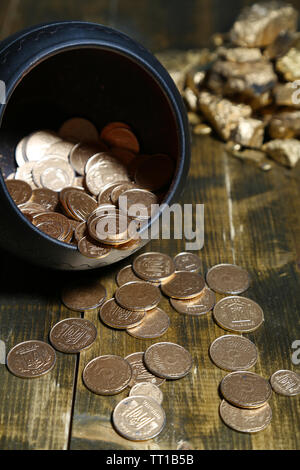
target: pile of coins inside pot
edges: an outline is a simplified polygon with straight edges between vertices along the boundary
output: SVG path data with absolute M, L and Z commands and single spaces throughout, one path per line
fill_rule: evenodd
M 256 302 L 238 295 L 249 287 L 250 279 L 248 273 L 241 267 L 230 264 L 218 264 L 207 271 L 205 280 L 198 272 L 201 266 L 200 258 L 192 253 L 179 253 L 174 259 L 160 252 L 143 253 L 134 259 L 133 264 L 121 269 L 116 278 L 118 286 L 113 299 L 107 300 L 106 290 L 98 280 L 79 280 L 65 287 L 61 295 L 62 301 L 67 308 L 80 312 L 98 308 L 101 321 L 111 327 L 125 330 L 134 337 L 148 339 L 163 335 L 170 323 L 167 314 L 157 307 L 161 297 L 160 290 L 170 298 L 171 305 L 181 314 L 201 316 L 213 309 L 213 318 L 220 327 L 235 333 L 245 333 L 256 330 L 264 321 L 263 311 Z M 163 395 L 159 387 L 166 381 L 185 377 L 192 368 L 192 356 L 183 346 L 169 342 L 158 342 L 148 347 L 145 352 L 135 352 L 123 358 L 116 355 L 102 355 L 91 360 L 83 370 L 83 382 L 91 392 L 101 395 L 115 395 L 129 387 L 129 396 L 118 403 L 112 414 L 114 427 L 119 434 L 130 440 L 146 440 L 157 436 L 164 428 L 166 421 L 165 413 L 162 407 Z M 237 431 L 250 433 L 262 430 L 271 422 L 272 413 L 268 401 L 271 396 L 271 386 L 277 393 L 290 396 L 300 394 L 300 375 L 288 370 L 281 370 L 274 373 L 269 382 L 259 375 L 248 371 L 257 361 L 257 351 L 255 345 L 241 335 L 229 334 L 218 338 L 210 346 L 210 357 L 217 366 L 231 372 L 223 378 L 220 389 L 224 398 L 220 406 L 220 415 L 225 424 Z M 93 323 L 83 318 L 68 318 L 54 325 L 48 338 L 53 346 L 41 341 L 25 341 L 12 348 L 7 357 L 7 366 L 14 375 L 26 378 L 44 375 L 54 367 L 56 360 L 55 349 L 64 353 L 78 353 L 90 347 L 96 341 L 97 329 Z M 216 303 L 214 292 L 228 295 Z
M 36 131 L 25 137 L 18 144 L 15 151 L 15 158 L 18 167 L 15 174 L 8 175 L 6 182 L 9 193 L 20 210 L 35 226 L 48 235 L 63 242 L 78 245 L 79 252 L 90 258 L 102 258 L 108 256 L 112 248 L 128 249 L 139 244 L 138 232 L 158 208 L 174 175 L 175 165 L 173 158 L 165 154 L 140 155 L 140 145 L 135 134 L 128 124 L 121 122 L 112 122 L 106 125 L 99 134 L 94 124 L 84 118 L 71 118 L 62 125 L 57 133 L 47 130 Z

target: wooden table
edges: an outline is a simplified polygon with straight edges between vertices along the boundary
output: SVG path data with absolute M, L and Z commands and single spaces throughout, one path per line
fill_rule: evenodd
M 182 380 L 165 382 L 162 387 L 167 424 L 163 432 L 155 439 L 142 443 L 136 443 L 125 440 L 114 431 L 111 422 L 111 414 L 115 405 L 128 394 L 128 390 L 113 397 L 96 396 L 86 389 L 82 381 L 82 370 L 89 360 L 101 354 L 117 354 L 124 356 L 136 351 L 142 351 L 156 340 L 138 340 L 121 331 L 111 329 L 100 323 L 97 312 L 85 312 L 84 317 L 93 321 L 98 329 L 98 338 L 93 347 L 79 356 L 57 353 L 57 364 L 54 370 L 45 376 L 37 379 L 25 380 L 13 376 L 4 365 L 4 347 L 7 351 L 20 341 L 32 339 L 47 340 L 50 329 L 57 321 L 77 314 L 66 309 L 59 300 L 59 291 L 64 282 L 75 274 L 49 272 L 26 264 L 1 252 L 2 266 L 1 273 L 0 374 L 0 449 L 300 449 L 300 397 L 287 398 L 274 394 L 271 400 L 273 421 L 267 429 L 255 435 L 237 433 L 226 427 L 217 413 L 220 401 L 218 386 L 225 373 L 213 365 L 208 356 L 210 342 L 225 332 L 214 323 L 211 313 L 198 317 L 185 316 L 175 312 L 165 297 L 161 305 L 171 316 L 171 327 L 162 339 L 184 345 L 192 353 L 194 364 L 191 373 Z M 246 164 L 227 155 L 222 143 L 210 137 L 195 137 L 193 143 L 191 168 L 182 203 L 205 203 L 205 244 L 199 255 L 202 261 L 202 274 L 213 264 L 221 262 L 234 262 L 248 269 L 252 278 L 252 284 L 246 295 L 259 303 L 265 311 L 265 323 L 259 330 L 246 336 L 255 343 L 259 351 L 259 360 L 252 370 L 267 378 L 278 369 L 286 368 L 300 372 L 300 365 L 292 364 L 292 343 L 300 338 L 299 312 L 300 298 L 299 272 L 300 264 L 300 184 L 300 167 L 291 171 L 275 165 L 271 172 L 264 172 L 250 164 Z M 121 264 L 86 275 L 99 277 L 111 296 L 116 288 L 115 275 L 120 266 L 128 264 L 130 258 Z M 173 256 L 185 248 L 183 240 L 155 240 L 143 250 L 160 250 Z

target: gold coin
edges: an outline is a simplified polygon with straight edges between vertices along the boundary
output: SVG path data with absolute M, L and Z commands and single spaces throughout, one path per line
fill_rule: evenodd
M 87 310 L 94 309 L 98 307 L 105 301 L 106 297 L 106 290 L 104 286 L 97 280 L 79 280 L 67 286 L 62 290 L 61 298 L 64 305 L 68 308 L 72 310 L 81 312 Z
M 19 207 L 20 211 L 24 214 L 29 221 L 32 222 L 34 214 L 35 215 L 40 214 L 45 212 L 46 210 L 44 207 L 38 204 L 28 201 L 29 202 L 20 205 Z
M 94 324 L 88 320 L 81 318 L 67 318 L 55 324 L 51 330 L 49 336 L 50 341 L 54 348 L 62 352 L 71 354 L 77 353 L 90 347 L 96 339 L 97 335 L 97 330 Z
M 215 365 L 216 365 L 222 369 L 230 371 L 245 370 L 252 368 L 256 364 L 258 357 L 257 347 L 248 339 L 238 335 L 224 335 L 213 341 L 209 350 L 210 356 Z
M 132 327 L 127 327 L 127 333 L 132 336 L 136 338 L 143 339 L 151 339 L 161 337 L 167 330 L 169 328 L 170 322 L 169 316 L 162 310 L 156 307 L 152 310 L 148 310 L 143 320 L 138 326 Z
M 198 272 L 200 269 L 201 265 L 201 261 L 200 259 L 196 254 L 187 252 L 184 252 L 177 254 L 174 259 L 174 262 L 176 271 L 183 271 Z
M 173 260 L 167 255 L 162 253 L 156 252 L 149 252 L 140 255 L 136 257 L 133 263 L 133 269 L 137 276 L 144 280 L 151 281 L 161 281 L 170 277 L 175 271 L 175 266 Z
M 131 379 L 132 373 L 130 365 L 127 361 L 119 356 L 113 355 L 104 355 L 93 359 L 85 366 L 83 373 L 83 381 L 87 388 L 94 393 L 101 395 L 114 395 L 120 393 L 125 388 L 126 388 Z
M 190 300 L 182 300 L 170 298 L 170 302 L 173 308 L 179 313 L 198 316 L 208 313 L 214 307 L 216 299 L 214 292 L 207 287 L 205 287 L 200 295 L 195 297 Z
M 80 117 L 77 117 L 66 120 L 62 125 L 59 130 L 59 136 L 64 139 L 69 140 L 67 139 L 77 142 L 98 142 L 99 138 L 99 135 L 97 130 L 93 123 L 92 123 L 86 119 Z
M 246 371 L 235 371 L 237 372 L 232 372 L 224 377 L 220 385 L 220 390 L 225 400 L 235 406 L 242 408 L 258 408 L 264 405 L 270 398 L 272 394 L 271 386 L 267 380 L 257 374 Z
M 273 390 L 277 393 L 286 396 L 295 396 L 300 394 L 300 374 L 289 370 L 278 370 L 271 376 L 270 381 Z
M 132 265 L 128 265 L 120 270 L 117 275 L 116 277 L 116 281 L 119 288 L 120 287 L 125 284 L 132 281 L 139 281 L 141 280 L 134 272 L 132 268 Z
M 242 332 L 246 333 L 254 331 L 260 327 L 264 320 L 264 316 L 263 311 L 257 303 L 250 299 L 238 296 L 231 296 L 221 299 L 215 306 L 213 312 L 213 317 L 219 326 L 226 330 L 237 332 Z
M 133 327 L 140 324 L 144 319 L 145 315 L 145 311 L 134 311 L 125 309 L 121 307 L 116 303 L 114 299 L 110 299 L 103 304 L 100 310 L 99 315 L 102 322 L 111 327 L 119 329 L 125 329 L 129 327 Z
M 190 372 L 192 365 L 192 358 L 189 352 L 184 348 L 178 344 L 167 342 L 162 342 L 160 343 L 156 343 L 152 345 L 145 351 L 144 360 L 146 367 L 154 374 L 167 379 L 178 379 L 184 377 Z
M 106 135 L 113 129 L 118 128 L 125 128 L 130 129 L 130 126 L 127 124 L 122 122 L 116 121 L 112 122 L 111 122 L 104 126 L 104 127 L 101 131 L 100 135 L 100 139 L 105 140 Z
M 159 289 L 155 286 L 149 283 L 141 281 L 134 281 L 123 285 L 116 290 L 115 295 L 116 300 L 118 304 L 122 307 L 126 309 L 135 311 L 138 310 L 151 310 L 157 306 L 161 299 L 161 295 Z
M 138 383 L 145 382 L 149 382 L 153 384 L 158 386 L 162 385 L 165 381 L 165 379 L 157 376 L 151 373 L 146 367 L 143 359 L 144 357 L 144 352 L 136 352 L 129 355 L 125 358 L 129 363 L 131 367 L 132 371 L 132 377 L 128 385 L 130 387 L 131 387 Z
M 59 193 L 59 196 L 60 202 L 65 213 L 68 217 L 73 218 L 73 215 L 68 206 L 67 202 L 67 198 L 68 194 L 74 191 L 78 191 L 82 194 L 83 190 L 77 187 L 74 187 L 70 186 L 72 187 L 67 187 L 62 189 Z
M 223 399 L 221 403 L 219 409 L 220 415 L 224 423 L 231 428 L 236 431 L 246 433 L 255 433 L 261 431 L 267 427 L 270 423 L 272 419 L 272 411 L 270 405 L 267 403 L 260 407 L 256 409 L 242 409 L 234 406 L 228 403 Z
M 190 299 L 197 296 L 202 292 L 205 287 L 205 281 L 199 274 L 191 272 L 185 271 L 179 271 L 167 282 L 163 283 L 161 287 L 164 294 L 170 297 L 177 299 Z
M 230 264 L 219 264 L 209 269 L 206 275 L 206 280 L 210 288 L 216 292 L 220 293 L 229 294 L 239 294 L 243 292 L 248 289 L 250 282 L 250 278 L 248 272 L 244 269 L 236 265 Z
M 48 344 L 42 341 L 34 340 L 30 340 L 18 344 L 10 350 L 7 356 L 7 366 L 11 373 L 22 378 L 33 378 L 42 376 L 49 372 L 54 368 L 56 361 L 56 355 L 54 349 Z
M 83 236 L 78 243 L 78 249 L 82 255 L 88 258 L 100 259 L 105 257 L 109 255 L 111 251 L 111 248 L 99 244 L 95 241 L 90 239 L 88 236 Z
M 158 386 L 150 382 L 140 382 L 133 386 L 130 391 L 129 396 L 145 396 L 150 397 L 155 400 L 155 401 L 161 405 L 163 401 L 163 393 Z
M 136 183 L 146 189 L 152 191 L 156 191 L 162 188 L 167 186 L 171 181 L 174 174 L 175 168 L 174 160 L 168 155 L 162 154 L 155 154 L 157 155 L 152 155 L 145 159 L 140 160 L 140 163 L 137 167 L 135 174 L 135 178 Z
M 5 180 L 6 186 L 9 193 L 16 205 L 18 205 L 26 203 L 31 198 L 32 194 L 32 190 L 29 184 L 24 181 L 23 181 L 15 179 L 11 180 Z

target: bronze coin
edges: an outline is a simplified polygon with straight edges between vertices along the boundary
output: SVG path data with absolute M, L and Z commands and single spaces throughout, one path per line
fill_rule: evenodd
M 101 204 L 111 204 L 111 198 L 110 198 L 112 190 L 120 185 L 120 184 L 127 183 L 127 181 L 118 181 L 114 183 L 110 183 L 106 185 L 101 189 L 99 194 L 98 197 L 98 203 Z
M 90 224 L 94 219 L 108 215 L 116 215 L 120 214 L 120 212 L 113 204 L 109 203 L 110 204 L 102 204 L 98 205 L 96 209 L 91 213 L 88 219 L 88 224 Z
M 78 249 L 82 255 L 88 258 L 99 259 L 103 258 L 107 256 L 111 253 L 111 248 L 102 246 L 95 241 L 90 239 L 88 236 L 83 236 L 78 243 Z
M 50 332 L 49 339 L 54 348 L 65 353 L 78 353 L 83 350 L 88 348 L 95 342 L 97 335 L 97 330 L 94 324 L 88 320 L 81 318 L 69 318 L 62 320 L 54 325 Z
M 85 166 L 88 160 L 94 155 L 100 152 L 109 150 L 105 144 L 98 143 L 89 143 L 79 142 L 73 147 L 70 153 L 70 164 L 78 174 L 83 176 L 85 173 Z
M 59 201 L 59 197 L 58 193 L 49 189 L 45 188 L 36 188 L 38 189 L 34 189 L 32 193 L 31 202 L 38 204 L 44 207 L 44 209 L 52 211 L 56 211 L 58 207 Z
M 145 316 L 145 311 L 134 311 L 125 309 L 121 307 L 116 303 L 114 299 L 110 299 L 103 304 L 100 310 L 99 315 L 102 321 L 109 326 L 114 328 L 121 329 L 125 329 L 129 327 L 139 325 L 143 320 Z
M 173 260 L 167 255 L 162 253 L 156 252 L 149 252 L 140 255 L 136 257 L 133 263 L 133 269 L 137 276 L 147 281 L 162 281 L 162 280 L 170 277 L 175 271 L 175 266 Z
M 74 146 L 74 142 L 70 142 L 65 140 L 61 140 L 59 141 L 54 143 L 47 148 L 44 153 L 44 156 L 50 156 L 48 155 L 57 156 L 63 158 L 67 161 L 69 160 L 69 156 L 70 152 Z
M 117 432 L 128 440 L 137 441 L 142 441 L 151 439 L 158 435 L 164 428 L 166 421 L 165 412 L 159 403 L 151 397 L 143 396 L 129 396 L 118 403 L 113 412 L 113 416 L 112 417 L 114 426 Z
M 146 367 L 143 360 L 144 356 L 144 352 L 136 352 L 129 355 L 125 358 L 129 363 L 131 367 L 132 371 L 132 377 L 129 383 L 129 387 L 133 387 L 136 384 L 143 382 L 149 382 L 153 384 L 158 386 L 162 385 L 165 381 L 165 379 L 157 376 L 151 373 Z
M 105 301 L 106 297 L 106 290 L 104 286 L 97 280 L 79 280 L 67 286 L 62 290 L 61 298 L 64 305 L 68 308 L 72 310 L 81 312 L 86 310 L 93 309 L 98 307 Z
M 272 411 L 270 406 L 268 403 L 256 409 L 242 409 L 234 406 L 228 403 L 223 399 L 221 403 L 219 409 L 220 415 L 224 423 L 231 428 L 236 431 L 246 433 L 255 433 L 261 431 L 267 427 L 270 423 L 272 419 Z
M 215 306 L 213 312 L 213 317 L 219 326 L 226 330 L 237 332 L 242 332 L 246 333 L 254 331 L 260 327 L 264 320 L 264 316 L 263 311 L 257 303 L 250 299 L 238 296 L 231 296 L 221 299 Z
M 89 195 L 82 191 L 69 191 L 66 196 L 66 202 L 69 210 L 75 220 L 82 221 L 86 221 L 91 213 L 97 208 L 97 202 Z
M 156 286 L 146 282 L 140 281 L 134 281 L 123 285 L 116 290 L 115 295 L 116 300 L 118 304 L 122 307 L 126 309 L 135 311 L 138 310 L 151 310 L 157 306 L 161 299 L 161 295 L 159 290 Z
M 145 351 L 144 360 L 146 367 L 154 374 L 167 379 L 178 379 L 187 375 L 191 369 L 192 365 L 192 358 L 189 352 L 184 348 L 178 344 L 167 342 L 162 342 L 160 343 L 156 343 L 152 345 Z
M 132 336 L 136 338 L 143 339 L 151 339 L 159 337 L 163 335 L 167 330 L 169 328 L 170 322 L 169 316 L 162 310 L 160 308 L 156 308 L 151 310 L 146 313 L 145 317 L 141 323 L 137 326 L 133 327 L 127 327 L 127 333 Z
M 113 129 L 118 128 L 123 128 L 130 129 L 130 127 L 128 124 L 121 122 L 115 121 L 117 122 L 113 122 L 109 123 L 106 125 L 104 127 L 101 131 L 100 135 L 100 139 L 105 140 L 106 135 Z
M 69 119 L 63 123 L 59 130 L 59 136 L 64 139 L 68 140 L 72 140 L 75 142 L 98 142 L 99 138 L 99 135 L 97 130 L 93 123 L 86 119 L 79 117 Z
M 257 347 L 248 339 L 238 335 L 224 335 L 214 340 L 211 345 L 209 350 L 210 356 L 215 365 L 216 365 L 222 369 L 230 371 L 245 370 L 252 368 L 256 364 L 258 357 Z
M 56 361 L 56 355 L 54 349 L 48 344 L 42 341 L 34 340 L 30 340 L 18 344 L 10 350 L 7 356 L 7 368 L 15 375 L 22 378 L 32 378 L 44 375 L 53 369 Z
M 238 407 L 243 408 L 258 408 L 264 405 L 270 398 L 272 394 L 271 386 L 267 380 L 257 374 L 246 371 L 235 371 L 225 376 L 221 382 L 220 387 L 221 392 L 225 400 Z
M 29 201 L 25 203 L 20 205 L 19 208 L 22 213 L 32 222 L 33 216 L 39 214 L 43 213 L 45 212 L 45 208 L 43 206 Z
M 205 287 L 200 295 L 195 297 L 190 300 L 181 300 L 170 298 L 170 302 L 173 308 L 179 313 L 198 316 L 208 313 L 214 307 L 216 299 L 214 292 L 209 289 L 210 288 Z
M 41 160 L 44 156 L 47 149 L 52 145 L 60 141 L 60 137 L 51 130 L 39 130 L 34 132 L 33 132 L 25 139 L 24 143 L 24 147 L 26 158 L 30 161 L 37 161 Z
M 120 287 L 125 284 L 129 282 L 135 281 L 139 281 L 141 280 L 134 272 L 132 268 L 132 265 L 127 265 L 129 266 L 126 266 L 119 271 L 116 277 L 116 281 L 119 288 Z
M 75 177 L 75 174 L 73 169 L 65 159 L 60 157 L 56 157 L 48 156 L 50 157 L 44 158 L 35 164 L 32 170 L 32 174 L 35 184 L 39 187 L 45 187 L 54 191 L 59 192 L 64 188 L 72 185 Z
M 126 191 L 132 189 L 136 189 L 137 187 L 138 186 L 134 183 L 130 182 L 125 182 L 121 184 L 120 184 L 112 189 L 110 196 L 111 201 L 113 204 L 117 204 L 119 197 Z
M 167 282 L 163 283 L 161 287 L 164 294 L 170 297 L 177 299 L 190 299 L 195 297 L 199 295 L 203 290 L 205 286 L 205 281 L 199 274 L 191 272 L 185 271 L 179 271 Z
M 152 191 L 156 191 L 168 185 L 171 181 L 174 174 L 175 167 L 174 160 L 168 155 L 162 154 L 150 155 L 148 159 L 142 159 L 136 170 L 135 174 L 135 178 L 136 183 L 146 189 Z
M 201 265 L 201 261 L 200 259 L 196 254 L 187 252 L 184 252 L 177 254 L 174 259 L 174 262 L 176 271 L 183 271 L 198 272 L 200 269 Z
M 32 189 L 29 184 L 24 181 L 15 179 L 11 180 L 5 180 L 6 186 L 9 193 L 16 205 L 24 204 L 26 202 L 31 198 L 32 194 Z
M 64 188 L 60 191 L 59 196 L 60 202 L 63 208 L 63 209 L 67 216 L 73 218 L 73 215 L 68 206 L 67 201 L 68 194 L 74 192 L 72 191 L 77 191 L 81 193 L 85 192 L 80 188 L 71 186 L 69 187 Z
M 150 382 L 140 382 L 133 386 L 130 391 L 129 396 L 145 396 L 150 397 L 155 400 L 155 401 L 161 405 L 163 401 L 163 393 L 159 387 Z
M 129 217 L 134 217 L 143 220 L 147 220 L 154 215 L 154 214 L 158 209 L 158 201 L 157 196 L 149 191 L 141 189 L 131 189 L 126 191 L 119 197 L 118 204 L 119 209 L 123 212 L 127 213 Z
M 111 154 L 115 156 L 123 165 L 127 166 L 133 161 L 136 156 L 136 154 L 126 149 L 117 147 L 114 147 L 110 149 Z
M 40 230 L 48 235 L 61 241 L 67 240 L 72 234 L 72 228 L 70 223 L 68 219 L 64 215 L 54 212 L 42 212 L 44 213 L 37 214 L 33 216 L 32 223 Z
M 119 213 L 111 213 L 111 214 L 98 217 L 94 217 L 92 221 L 89 221 L 88 225 L 88 229 L 91 236 L 96 240 L 102 243 L 109 244 L 127 243 L 131 238 L 128 232 L 128 228 L 129 220 L 126 216 Z
M 87 231 L 87 226 L 86 222 L 81 222 L 76 228 L 74 234 L 75 239 L 78 243 L 83 237 L 87 236 L 88 232 Z
M 271 376 L 270 381 L 273 390 L 277 393 L 286 396 L 295 396 L 300 394 L 300 374 L 289 370 L 278 370 Z
M 126 167 L 123 166 L 116 158 L 105 153 L 96 154 L 96 155 L 89 159 L 86 165 L 86 185 L 88 189 L 93 195 L 98 196 L 100 192 L 107 184 L 112 183 L 118 182 L 122 180 L 129 180 Z
M 108 144 L 112 147 L 118 147 L 126 149 L 135 153 L 139 153 L 140 148 L 139 143 L 136 137 L 130 129 L 123 127 L 117 127 L 106 130 L 105 135 L 102 131 L 101 135 L 104 142 Z
M 247 290 L 250 284 L 250 278 L 248 272 L 244 269 L 236 265 L 230 264 L 219 264 L 209 269 L 206 275 L 206 280 L 210 288 L 216 292 L 220 293 L 229 294 L 239 294 Z
M 86 365 L 83 371 L 83 381 L 87 388 L 94 393 L 101 395 L 114 395 L 119 393 L 126 388 L 130 381 L 132 374 L 130 365 L 126 360 L 119 356 L 113 355 L 104 355 L 93 359 Z

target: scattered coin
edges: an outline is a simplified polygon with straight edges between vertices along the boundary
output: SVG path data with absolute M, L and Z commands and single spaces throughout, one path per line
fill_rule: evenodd
M 159 289 L 155 286 L 149 283 L 141 281 L 134 281 L 126 284 L 118 288 L 115 293 L 115 297 L 118 304 L 122 307 L 126 309 L 135 311 L 138 310 L 150 310 L 156 307 L 160 301 L 161 295 Z
M 151 398 L 161 405 L 163 401 L 163 394 L 159 387 L 150 382 L 140 382 L 132 387 L 130 391 L 129 396 L 146 396 Z
M 106 297 L 106 290 L 101 283 L 97 280 L 81 280 L 73 283 L 65 287 L 62 291 L 62 301 L 67 308 L 77 311 L 81 312 L 85 310 L 93 309 L 98 307 L 105 301 Z
M 83 350 L 88 348 L 95 342 L 97 335 L 97 330 L 94 324 L 88 320 L 81 318 L 69 318 L 62 320 L 54 325 L 50 332 L 49 339 L 54 348 L 65 353 L 78 353 Z
M 219 264 L 209 269 L 206 275 L 206 280 L 210 288 L 216 292 L 220 293 L 229 294 L 239 294 L 243 292 L 248 289 L 250 282 L 249 274 L 246 270 L 238 266 L 231 264 Z
M 214 292 L 209 289 L 210 288 L 205 287 L 202 293 L 196 297 L 195 297 L 190 300 L 182 300 L 170 298 L 170 302 L 173 308 L 178 312 L 184 314 L 193 315 L 197 316 L 198 315 L 202 315 L 208 313 L 214 307 L 216 299 Z
M 125 284 L 129 282 L 135 281 L 139 281 L 141 280 L 134 272 L 132 268 L 132 265 L 127 265 L 129 266 L 126 266 L 119 271 L 116 277 L 116 281 L 119 288 L 120 287 Z
M 132 374 L 130 364 L 124 359 L 119 356 L 113 355 L 104 355 L 93 359 L 86 365 L 83 371 L 83 381 L 87 388 L 94 393 L 101 395 L 114 395 L 119 393 L 126 388 L 130 381 Z
M 197 272 L 199 271 L 201 266 L 201 262 L 200 258 L 196 255 L 192 253 L 187 252 L 184 252 L 177 254 L 174 259 L 174 262 L 176 271 L 184 271 Z
M 230 371 L 247 370 L 254 366 L 256 364 L 258 357 L 257 347 L 248 339 L 238 335 L 224 335 L 214 340 L 210 346 L 209 353 L 212 360 L 216 365 L 222 369 Z
M 146 367 L 143 360 L 144 356 L 144 352 L 136 352 L 129 355 L 125 358 L 129 363 L 131 367 L 132 371 L 132 377 L 129 383 L 129 387 L 133 387 L 135 384 L 143 382 L 149 382 L 153 384 L 158 386 L 162 385 L 165 381 L 165 379 L 157 376 L 149 371 Z
M 118 433 L 127 439 L 135 441 L 141 441 L 151 439 L 158 435 L 164 427 L 166 422 L 166 418 L 165 413 L 161 406 L 152 398 L 143 396 L 132 396 L 124 399 L 115 407 L 113 414 L 113 424 Z
M 99 142 L 99 135 L 97 130 L 93 123 L 92 123 L 86 119 L 78 117 L 76 117 L 68 120 L 63 123 L 59 130 L 59 136 L 64 139 L 69 140 L 67 139 L 73 140 L 76 142 Z
M 220 389 L 224 399 L 233 405 L 242 408 L 258 408 L 262 406 L 270 399 L 272 392 L 271 386 L 267 380 L 257 374 L 246 371 L 235 371 L 225 376 L 221 382 Z
M 242 409 L 231 405 L 224 400 L 222 400 L 221 404 L 219 409 L 220 415 L 225 424 L 231 428 L 237 431 L 245 433 L 255 433 L 261 431 L 267 427 L 270 423 L 272 419 L 272 411 L 270 405 L 267 403 L 260 407 L 255 409 Z
M 147 312 L 143 320 L 138 326 L 132 327 L 127 327 L 127 333 L 132 336 L 141 339 L 151 339 L 159 337 L 163 335 L 167 330 L 169 328 L 170 322 L 169 316 L 162 310 L 157 307 L 156 308 Z
M 199 295 L 203 290 L 205 286 L 205 281 L 199 274 L 191 272 L 185 271 L 177 271 L 174 275 L 168 282 L 163 283 L 161 287 L 164 294 L 170 297 L 177 299 L 190 299 Z
M 42 341 L 34 340 L 30 340 L 18 344 L 11 349 L 7 356 L 7 366 L 11 373 L 22 378 L 30 378 L 39 377 L 49 372 L 54 368 L 56 360 L 56 355 L 54 349 L 48 344 Z
M 271 376 L 270 381 L 272 388 L 276 393 L 287 396 L 295 396 L 300 394 L 300 374 L 289 370 L 278 370 Z
M 145 311 L 134 311 L 125 309 L 121 307 L 116 303 L 114 299 L 110 299 L 103 304 L 100 310 L 99 314 L 102 321 L 106 324 L 111 327 L 120 329 L 124 329 L 138 325 L 144 320 L 145 315 Z
M 190 353 L 184 348 L 178 344 L 167 342 L 163 342 L 161 343 L 156 343 L 152 345 L 145 351 L 144 360 L 146 367 L 154 374 L 167 379 L 178 379 L 183 377 L 188 374 L 192 366 L 192 359 Z
M 29 184 L 24 181 L 15 179 L 11 180 L 6 180 L 6 185 L 9 192 L 16 205 L 24 204 L 26 202 L 31 198 L 32 194 L 32 190 Z
M 175 271 L 175 266 L 173 260 L 167 255 L 163 253 L 155 252 L 149 252 L 140 255 L 136 257 L 133 263 L 133 269 L 139 278 L 143 279 L 147 281 L 161 281 L 165 279 L 170 277 Z
M 231 296 L 221 299 L 215 306 L 213 312 L 213 317 L 219 326 L 226 330 L 237 332 L 242 332 L 246 333 L 254 331 L 260 327 L 264 320 L 264 316 L 263 311 L 257 303 L 250 299 L 238 296 Z

